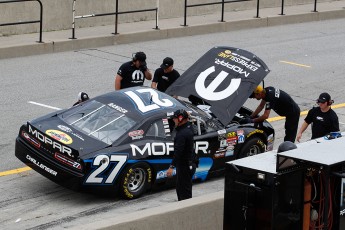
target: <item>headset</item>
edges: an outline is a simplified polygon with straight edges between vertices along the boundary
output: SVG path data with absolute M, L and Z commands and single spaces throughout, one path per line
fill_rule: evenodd
M 189 116 L 187 112 L 183 109 L 180 109 L 174 112 L 174 116 L 173 117 L 177 118 L 180 123 L 183 119 L 187 119 Z

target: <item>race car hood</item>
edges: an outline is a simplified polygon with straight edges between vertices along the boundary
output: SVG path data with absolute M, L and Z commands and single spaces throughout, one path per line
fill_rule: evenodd
M 190 96 L 200 98 L 211 106 L 210 110 L 224 125 L 228 124 L 249 97 L 253 91 L 260 83 L 270 71 L 264 62 L 255 55 L 247 51 L 241 49 L 230 47 L 214 47 L 206 53 L 188 69 L 167 89 L 166 94 L 175 95 L 190 98 Z
M 26 131 L 30 136 L 34 137 L 36 141 L 40 142 L 39 145 L 45 150 L 53 153 L 55 152 L 59 152 L 65 155 L 75 158 L 86 154 L 92 152 L 102 149 L 108 146 L 107 144 L 92 137 L 88 136 L 77 130 L 65 123 L 57 116 L 53 116 L 42 120 L 37 119 L 33 122 L 28 122 Z

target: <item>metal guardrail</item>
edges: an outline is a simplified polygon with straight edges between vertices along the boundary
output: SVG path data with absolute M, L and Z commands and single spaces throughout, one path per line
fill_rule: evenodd
M 79 16 L 75 16 L 75 10 L 76 0 L 73 0 L 72 13 L 73 22 L 72 23 L 72 38 L 70 39 L 76 39 L 75 34 L 75 19 L 87 18 L 91 17 L 106 16 L 115 15 L 115 32 L 112 34 L 118 34 L 118 15 L 125 14 L 133 13 L 144 12 L 155 11 L 156 13 L 156 24 L 154 29 L 159 29 L 158 26 L 158 16 L 159 4 L 159 0 L 157 0 L 157 4 L 156 8 L 144 9 L 139 10 L 125 11 L 119 12 L 118 5 L 118 0 L 116 0 L 116 7 L 115 12 L 107 13 L 95 14 L 83 15 Z
M 282 0 L 281 13 L 278 15 L 285 15 L 284 12 L 284 0 Z M 319 12 L 316 10 L 317 6 L 317 0 L 315 0 L 314 3 L 314 10 L 310 11 L 313 12 Z M 256 0 L 258 1 L 260 0 Z
M 227 1 L 223 0 L 220 2 L 213 2 L 197 4 L 192 4 L 188 5 L 187 0 L 185 0 L 184 9 L 184 24 L 181 26 L 187 26 L 187 8 L 191 7 L 195 7 L 204 6 L 213 5 L 222 4 L 221 17 L 220 23 L 221 22 L 225 22 L 224 19 L 224 12 L 225 4 L 230 3 L 240 2 L 251 1 L 249 0 L 237 0 Z
M 42 31 L 43 13 L 43 6 L 40 0 L 6 0 L 4 1 L 0 1 L 0 4 L 5 3 L 13 3 L 33 1 L 37 1 L 40 5 L 40 18 L 39 20 L 25 21 L 14 22 L 10 23 L 6 23 L 0 24 L 0 26 L 7 26 L 14 25 L 25 24 L 40 23 L 39 41 L 37 42 L 42 43 Z

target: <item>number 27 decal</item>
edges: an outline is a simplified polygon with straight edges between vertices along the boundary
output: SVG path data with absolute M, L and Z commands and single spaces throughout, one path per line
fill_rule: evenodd
M 105 183 L 103 184 L 112 184 L 114 180 L 118 174 L 123 165 L 126 163 L 128 155 L 111 155 L 109 160 L 109 156 L 105 155 L 99 155 L 94 159 L 93 164 L 93 166 L 100 166 L 94 170 L 88 177 L 85 182 L 86 183 L 99 184 Z M 108 175 L 102 173 L 112 164 L 116 164 L 116 165 Z

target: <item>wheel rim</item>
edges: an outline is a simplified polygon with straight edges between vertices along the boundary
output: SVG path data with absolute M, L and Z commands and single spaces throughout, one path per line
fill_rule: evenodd
M 140 168 L 135 168 L 131 174 L 130 174 L 129 178 L 128 187 L 127 185 L 129 191 L 131 192 L 135 192 L 139 190 L 143 187 L 144 184 L 146 179 L 146 175 L 144 169 Z
M 251 145 L 251 149 L 250 147 L 248 154 L 247 152 L 247 156 L 251 156 L 256 155 L 260 153 L 261 153 L 261 151 L 259 147 L 260 146 L 254 145 L 252 147 Z

